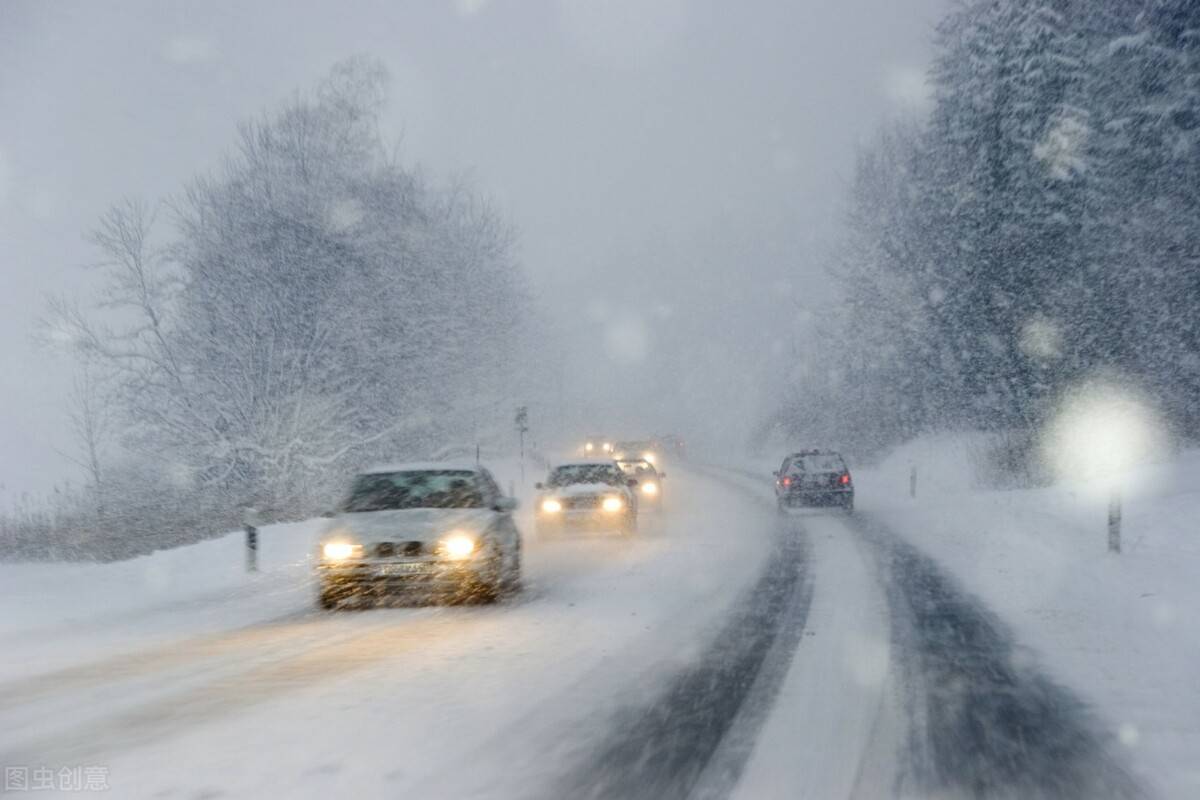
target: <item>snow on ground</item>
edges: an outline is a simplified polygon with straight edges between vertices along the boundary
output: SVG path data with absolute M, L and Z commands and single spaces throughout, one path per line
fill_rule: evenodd
M 1200 559 L 1200 451 L 1188 451 L 1169 461 L 1136 469 L 1128 475 L 1123 519 L 1124 553 L 1106 553 L 1106 499 L 1091 486 L 1065 485 L 1041 489 L 996 491 L 973 488 L 971 441 L 944 437 L 916 442 L 892 454 L 878 468 L 855 472 L 858 506 L 932 556 L 1012 627 L 1018 639 L 1056 680 L 1080 693 L 1096 709 L 1116 739 L 1129 749 L 1133 766 L 1168 798 L 1200 798 Z M 913 464 L 919 469 L 918 497 L 909 498 L 909 474 Z
M 224 630 L 267 620 L 307 603 L 311 597 L 309 555 L 323 519 L 298 523 L 266 526 L 260 530 L 259 574 L 248 574 L 245 565 L 245 535 L 241 532 L 116 563 L 0 564 L 0 645 L 6 653 L 0 660 L 0 679 L 35 667 L 43 669 L 76 663 L 84 646 L 93 657 L 130 644 L 165 643 L 181 636 Z
M 813 547 L 814 595 L 805 626 L 805 632 L 733 797 L 742 800 L 795 797 L 830 798 L 891 796 L 897 771 L 896 761 L 904 730 L 895 679 L 890 670 L 891 659 L 887 602 L 867 555 L 848 534 L 844 519 L 819 512 L 793 515 L 804 526 Z M 819 732 L 819 741 L 805 736 L 802 731 Z
M 262 574 L 244 575 L 241 533 L 116 565 L 7 565 L 1 568 L 0 763 L 40 766 L 104 765 L 115 797 L 215 796 L 523 796 L 585 754 L 618 706 L 642 703 L 664 679 L 695 658 L 745 586 L 759 573 L 770 544 L 772 516 L 706 478 L 682 479 L 667 483 L 670 514 L 632 541 L 603 536 L 556 543 L 527 542 L 525 591 L 495 607 L 393 607 L 328 614 L 315 611 L 307 557 L 320 521 L 262 529 Z M 515 480 L 513 463 L 495 469 L 503 485 Z M 541 478 L 531 467 L 525 485 Z

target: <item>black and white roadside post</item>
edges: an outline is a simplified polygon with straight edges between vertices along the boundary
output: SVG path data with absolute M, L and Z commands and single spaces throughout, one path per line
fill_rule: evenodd
M 910 487 L 910 498 L 915 499 L 917 494 L 917 478 L 918 474 L 917 467 L 914 463 L 910 469 L 909 483 Z
M 246 571 L 252 573 L 258 570 L 257 556 L 258 550 L 258 511 L 253 507 L 245 507 L 243 514 L 243 524 L 246 536 Z
M 515 423 L 519 436 L 520 460 L 520 472 L 522 486 L 525 482 L 525 465 L 524 460 L 525 456 L 524 439 L 525 433 L 529 431 L 528 422 L 528 410 L 526 406 L 521 406 L 516 409 Z
M 1120 554 L 1121 550 L 1121 534 L 1122 506 L 1120 487 L 1114 486 L 1110 491 L 1108 510 L 1108 552 Z

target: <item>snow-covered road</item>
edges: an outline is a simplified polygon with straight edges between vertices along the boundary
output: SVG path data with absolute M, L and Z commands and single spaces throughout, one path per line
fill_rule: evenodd
M 114 610 L 97 616 L 72 607 L 70 622 L 36 612 L 36 587 L 6 597 L 6 616 L 39 618 L 6 633 L 0 689 L 0 763 L 35 768 L 103 764 L 118 797 L 221 795 L 377 796 L 416 792 L 426 796 L 524 795 L 559 777 L 567 764 L 583 759 L 607 732 L 605 721 L 617 708 L 643 706 L 673 674 L 695 661 L 746 586 L 758 577 L 772 545 L 772 517 L 705 477 L 674 482 L 672 511 L 661 528 L 649 524 L 634 542 L 600 537 L 577 541 L 527 544 L 525 592 L 494 607 L 383 608 L 328 614 L 315 612 L 304 565 L 286 563 L 245 585 L 176 602 L 167 591 L 146 607 L 127 607 L 107 596 L 96 601 Z M 79 575 L 74 585 L 41 588 L 42 595 L 78 592 Z M 54 568 L 30 568 L 52 579 Z
M 32 606 L 39 594 L 30 585 L 3 595 L 11 630 L 0 634 L 0 763 L 35 770 L 101 765 L 117 797 L 775 797 L 984 796 L 1129 797 L 1139 791 L 1072 693 L 1045 680 L 986 609 L 940 573 L 938 566 L 889 532 L 882 518 L 806 513 L 778 517 L 762 479 L 733 473 L 675 469 L 668 517 L 631 541 L 600 537 L 568 542 L 528 543 L 525 592 L 494 607 L 384 608 L 328 614 L 313 611 L 307 565 L 285 557 L 251 581 L 231 579 L 225 591 L 206 590 L 201 580 L 183 600 L 157 590 L 154 602 L 135 605 L 110 585 L 94 611 L 65 620 Z M 301 527 L 273 540 L 282 551 L 305 552 L 313 529 Z M 65 594 L 96 586 L 122 565 L 106 565 L 62 587 Z M 192 572 L 224 573 L 202 560 L 238 550 L 214 547 L 194 551 Z M 24 580 L 53 578 L 54 567 L 21 572 Z

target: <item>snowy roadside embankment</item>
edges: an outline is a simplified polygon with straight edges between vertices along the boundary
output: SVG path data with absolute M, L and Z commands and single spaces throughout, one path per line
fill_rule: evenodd
M 255 623 L 279 615 L 309 602 L 311 594 L 309 559 L 322 520 L 264 526 L 259 530 L 258 573 L 247 573 L 245 535 L 241 530 L 199 543 L 112 563 L 0 563 L 0 642 L 7 654 L 0 662 L 0 679 L 14 670 L 25 672 L 32 666 L 48 669 L 77 661 L 82 640 L 86 642 L 93 656 L 135 640 L 144 645 L 150 637 L 162 642 L 172 638 Z M 71 644 L 60 649 L 53 646 L 56 640 L 69 639 Z
M 875 469 L 856 472 L 859 509 L 872 514 L 933 557 L 1002 618 L 1052 677 L 1079 692 L 1097 711 L 1119 741 L 1130 750 L 1131 762 L 1168 797 L 1200 797 L 1200 601 L 1200 451 L 1187 451 L 1171 462 L 1143 467 L 1129 476 L 1123 515 L 1124 553 L 1106 553 L 1106 500 L 1087 486 L 1062 485 L 1043 489 L 992 491 L 971 488 L 969 444 L 945 438 L 902 447 Z M 919 481 L 916 499 L 908 497 L 911 466 L 917 466 Z

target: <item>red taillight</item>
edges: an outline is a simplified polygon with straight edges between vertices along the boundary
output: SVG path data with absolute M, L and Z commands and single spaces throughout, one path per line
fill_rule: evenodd
M 843 473 L 840 478 L 840 482 L 842 485 L 846 485 L 850 483 L 850 477 L 849 473 Z
M 791 477 L 785 477 L 781 479 L 781 485 L 786 487 L 791 485 Z

